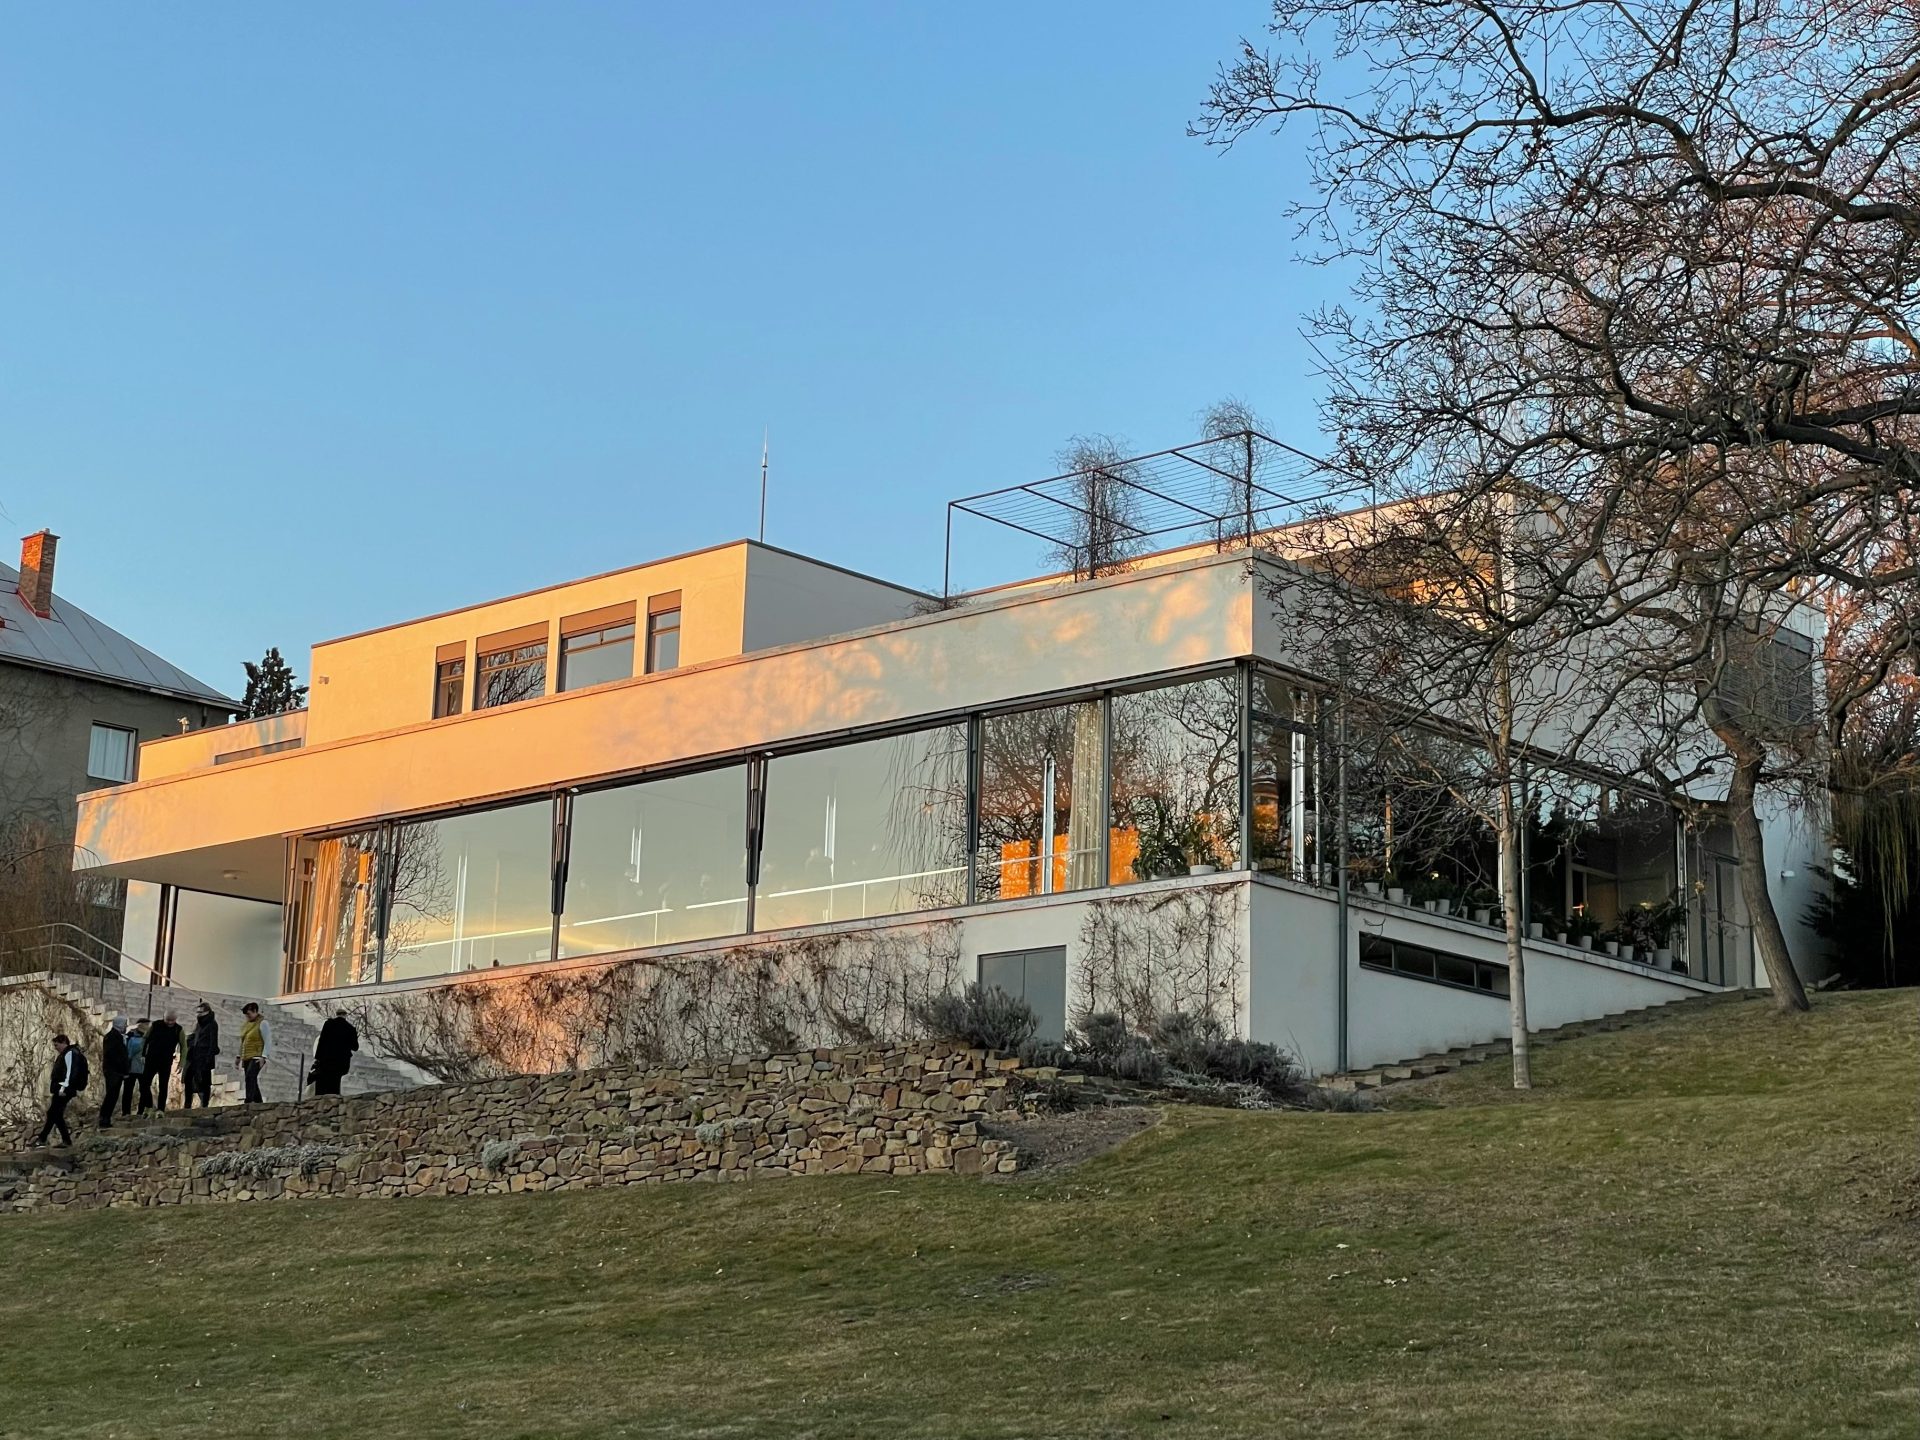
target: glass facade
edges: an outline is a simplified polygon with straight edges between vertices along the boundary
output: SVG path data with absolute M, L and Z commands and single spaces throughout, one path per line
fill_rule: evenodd
M 577 956 L 742 933 L 747 929 L 748 766 L 737 766 L 579 794 L 573 798 L 565 894 L 559 934 L 560 955 Z
M 755 912 L 756 929 L 781 928 L 958 905 L 966 900 L 968 806 L 966 725 L 949 725 L 932 730 L 773 758 L 768 765 L 766 813 Z
M 1249 732 L 1251 865 L 1258 871 L 1304 880 L 1316 874 L 1319 861 L 1319 773 L 1318 696 L 1286 678 L 1256 671 L 1251 674 Z
M 1294 680 L 1245 667 L 1147 688 L 934 724 L 915 731 L 749 758 L 715 768 L 296 841 L 289 881 L 287 988 L 297 991 L 428 976 L 1105 887 L 1238 867 L 1328 885 L 1338 817 L 1327 776 L 1321 696 Z M 1401 734 L 1389 745 L 1348 744 L 1345 813 L 1352 880 L 1483 904 L 1498 883 L 1479 753 L 1456 740 Z M 1534 907 L 1612 927 L 1673 895 L 1677 862 L 1673 813 L 1657 801 L 1571 779 L 1549 787 L 1536 779 L 1528 840 L 1528 888 Z M 524 663 L 544 676 L 545 648 L 522 663 L 522 646 L 485 655 L 477 683 Z M 634 643 L 618 623 L 579 653 Z
M 382 831 L 368 830 L 316 840 L 302 840 L 296 848 L 290 900 L 296 911 L 291 929 L 295 944 L 288 989 L 298 991 L 365 983 L 375 980 L 379 949 L 378 868 Z
M 975 899 L 994 900 L 1091 888 L 1101 884 L 1105 769 L 1105 707 L 1095 700 L 982 718 L 977 782 L 978 816 Z
M 1111 702 L 1110 828 L 1108 883 L 1118 885 L 1236 867 L 1240 853 L 1241 768 L 1238 676 L 1226 675 L 1114 696 Z
M 545 800 L 389 827 L 383 854 L 387 919 L 381 978 L 387 980 L 456 973 L 550 958 L 553 801 Z

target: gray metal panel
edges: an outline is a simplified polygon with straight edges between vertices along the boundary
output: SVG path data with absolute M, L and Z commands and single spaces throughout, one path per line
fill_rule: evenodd
M 236 703 L 103 623 L 57 593 L 53 599 L 53 616 L 46 620 L 33 613 L 17 593 L 18 570 L 0 562 L 0 660 L 75 673 L 144 690 L 158 691 L 232 709 Z

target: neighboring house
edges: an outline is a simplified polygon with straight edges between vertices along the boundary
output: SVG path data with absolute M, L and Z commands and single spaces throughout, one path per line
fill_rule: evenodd
M 145 744 L 138 782 L 81 801 L 81 837 L 103 874 L 138 882 L 140 913 L 157 917 L 156 962 L 183 984 L 250 994 L 339 998 L 640 956 L 739 965 L 741 951 L 825 956 L 834 937 L 939 931 L 952 942 L 953 973 L 1022 992 L 1053 1034 L 1081 1007 L 1153 999 L 1210 1006 L 1242 1032 L 1288 1046 L 1316 1070 L 1379 1063 L 1506 1033 L 1502 934 L 1485 920 L 1335 887 L 1333 778 L 1322 763 L 1326 693 L 1266 598 L 1288 561 L 1223 542 L 1130 559 L 1126 572 L 1084 582 L 1057 576 L 946 601 L 745 540 L 314 645 L 308 711 Z M 1542 1027 L 1757 982 L 1719 834 L 1605 783 L 1589 786 L 1579 845 L 1535 858 L 1534 902 L 1549 915 L 1601 915 L 1681 894 L 1697 897 L 1685 924 L 1639 962 L 1543 937 L 1528 943 L 1531 1016 Z M 1780 833 L 1773 864 L 1804 875 L 1811 842 Z M 1348 824 L 1356 848 L 1381 827 L 1356 812 Z
M 19 835 L 28 825 L 58 841 L 72 839 L 78 793 L 135 780 L 141 744 L 188 730 L 224 725 L 237 704 L 97 619 L 55 589 L 56 536 L 44 530 L 24 539 L 19 569 L 0 564 L 0 825 Z M 119 943 L 120 886 L 96 886 L 89 927 L 110 945 Z

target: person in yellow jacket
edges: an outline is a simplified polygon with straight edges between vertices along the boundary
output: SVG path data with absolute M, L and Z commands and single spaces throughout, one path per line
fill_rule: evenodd
M 257 1003 L 249 1002 L 242 1007 L 243 1020 L 240 1035 L 238 1062 L 244 1073 L 244 1099 L 247 1104 L 261 1103 L 263 1099 L 258 1078 L 271 1052 L 271 1042 L 266 1022 Z

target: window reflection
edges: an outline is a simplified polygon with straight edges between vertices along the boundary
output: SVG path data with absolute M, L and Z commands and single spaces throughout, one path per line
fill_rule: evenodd
M 1111 727 L 1112 766 L 1109 883 L 1117 885 L 1232 867 L 1238 864 L 1240 791 L 1239 700 L 1235 677 L 1222 676 L 1113 697 Z
M 388 980 L 482 969 L 551 958 L 550 920 L 552 803 L 544 799 L 500 809 L 391 826 L 387 853 L 388 919 L 382 978 Z
M 1255 673 L 1252 678 L 1250 728 L 1251 852 L 1253 869 L 1307 881 L 1315 877 L 1319 846 L 1316 696 L 1280 677 Z
M 632 677 L 636 626 L 630 619 L 621 623 L 562 637 L 558 689 L 564 693 Z
M 979 846 L 975 898 L 982 901 L 1088 888 L 1100 884 L 1104 728 L 1101 704 L 1090 701 L 984 718 L 981 725 L 979 772 Z
M 500 706 L 538 697 L 545 693 L 547 643 L 544 638 L 537 641 L 479 652 L 476 680 L 475 709 Z
M 570 861 L 560 943 L 561 956 L 584 955 L 741 933 L 746 929 L 746 766 L 733 767 L 577 795 L 573 803 Z
M 288 989 L 301 991 L 364 983 L 374 979 L 377 960 L 376 878 L 380 831 L 370 830 L 347 835 L 299 842 L 295 864 L 295 950 Z
M 967 825 L 966 726 L 952 725 L 929 731 L 775 758 L 770 763 L 762 855 L 755 910 L 756 929 L 789 927 L 954 905 L 965 901 Z

